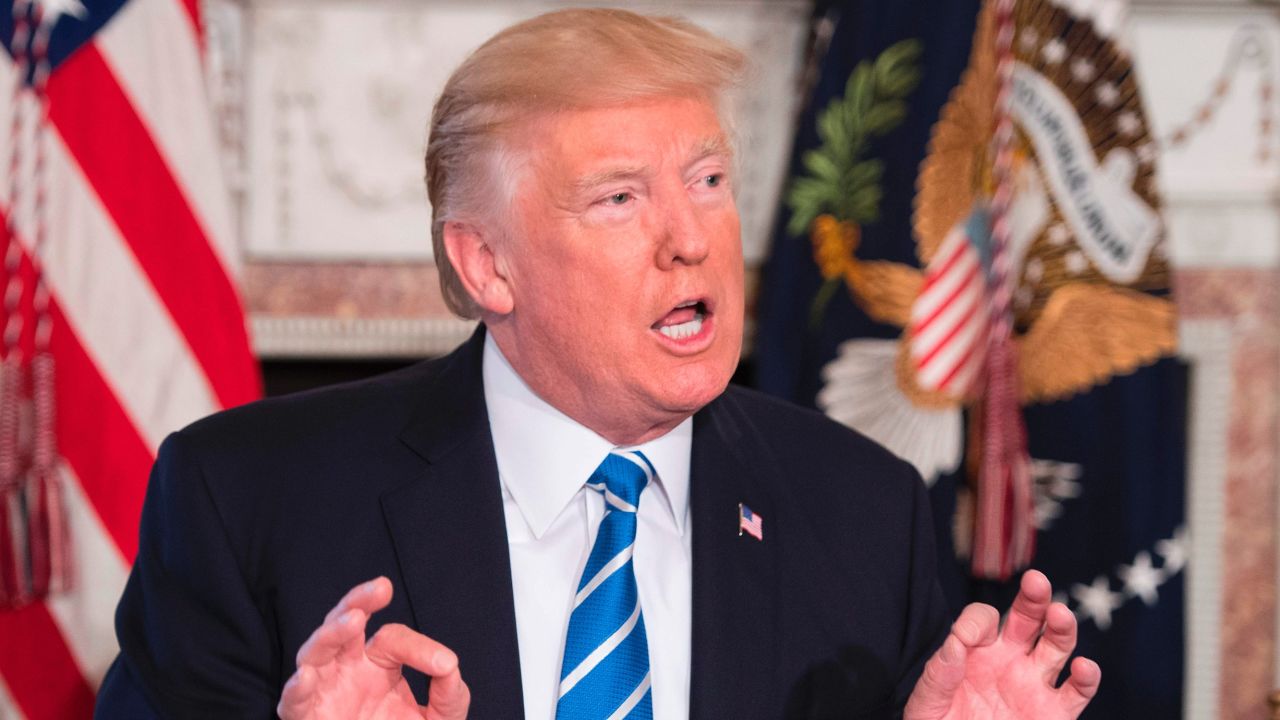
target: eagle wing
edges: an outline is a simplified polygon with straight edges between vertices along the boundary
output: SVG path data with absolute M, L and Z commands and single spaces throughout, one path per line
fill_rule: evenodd
M 923 274 L 920 270 L 904 264 L 886 261 L 856 261 L 846 271 L 846 280 L 854 299 L 867 314 L 876 321 L 905 328 L 910 318 L 911 307 L 918 295 L 923 284 Z
M 1019 341 L 1019 366 L 1022 402 L 1027 403 L 1052 401 L 1068 397 L 1105 381 L 1115 375 L 1126 374 L 1176 351 L 1176 317 L 1173 303 L 1167 299 L 1116 286 L 1076 283 L 1061 286 L 1051 294 L 1040 317 Z

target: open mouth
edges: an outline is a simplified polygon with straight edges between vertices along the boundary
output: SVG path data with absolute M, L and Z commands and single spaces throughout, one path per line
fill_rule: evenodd
M 703 325 L 709 314 L 707 303 L 701 300 L 690 300 L 677 306 L 651 327 L 656 330 L 667 338 L 678 341 L 687 339 L 699 335 L 703 329 Z

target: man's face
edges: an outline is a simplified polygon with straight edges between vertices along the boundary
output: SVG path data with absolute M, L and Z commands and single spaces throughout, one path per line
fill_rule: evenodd
M 490 325 L 501 348 L 535 392 L 567 414 L 615 442 L 637 442 L 662 433 L 716 397 L 728 383 L 740 354 L 743 318 L 743 270 L 739 219 L 731 189 L 729 143 L 710 102 L 683 98 L 659 98 L 611 108 L 563 112 L 535 122 L 513 143 L 530 160 L 513 199 L 512 235 L 498 254 L 513 291 L 514 311 Z

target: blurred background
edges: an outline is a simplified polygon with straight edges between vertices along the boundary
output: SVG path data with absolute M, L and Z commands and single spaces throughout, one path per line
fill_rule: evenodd
M 748 276 L 748 329 L 737 381 L 824 411 L 910 459 L 931 487 L 945 590 L 956 610 L 972 599 L 1006 603 L 1022 565 L 1044 569 L 1081 623 L 1080 651 L 1104 665 L 1103 689 L 1086 718 L 1269 718 L 1280 679 L 1277 590 L 1280 495 L 1280 140 L 1276 126 L 1280 3 L 1242 0 L 1019 0 L 1002 16 L 993 0 L 676 0 L 614 4 L 642 12 L 682 15 L 739 45 L 754 69 L 731 103 L 740 148 L 736 187 Z M 116 651 L 111 617 L 137 545 L 136 527 L 150 464 L 164 435 L 203 415 L 258 398 L 354 379 L 447 353 L 473 331 L 444 308 L 433 264 L 422 170 L 425 124 L 438 89 L 468 52 L 504 26 L 572 2 L 504 0 L 15 0 L 0 16 L 0 145 L 4 328 L 0 377 L 0 720 L 89 717 L 95 689 Z M 985 338 L 1004 321 L 1014 365 L 1000 365 Z M 1012 406 L 993 401 L 992 388 L 1011 390 Z M 1007 278 L 989 291 L 982 276 Z

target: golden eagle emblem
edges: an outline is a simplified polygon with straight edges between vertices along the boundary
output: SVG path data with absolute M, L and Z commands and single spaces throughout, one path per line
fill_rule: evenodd
M 1014 75 L 1011 107 L 1016 129 L 1014 171 L 1016 190 L 1009 214 L 1011 271 L 1015 279 L 1013 301 L 1021 400 L 1025 404 L 1063 399 L 1175 352 L 1176 325 L 1155 182 L 1155 152 L 1130 57 L 1085 20 L 1047 0 L 1017 2 Z M 970 64 L 936 124 L 917 183 L 914 228 L 920 265 L 927 268 L 949 234 L 989 200 L 992 190 L 990 149 L 997 89 L 994 18 L 990 4 L 980 14 Z M 816 174 L 795 184 L 791 200 L 795 221 L 807 223 L 822 276 L 843 285 L 872 319 L 906 328 L 894 364 L 898 388 L 920 409 L 956 408 L 972 399 L 971 394 L 922 388 L 909 356 L 911 318 L 924 284 L 924 272 L 902 264 L 858 259 L 855 253 L 863 217 L 848 211 L 859 203 L 827 203 L 819 215 L 795 198 L 813 198 L 823 176 Z M 883 56 L 868 73 L 873 77 L 884 62 Z M 849 374 L 835 366 L 827 376 Z

